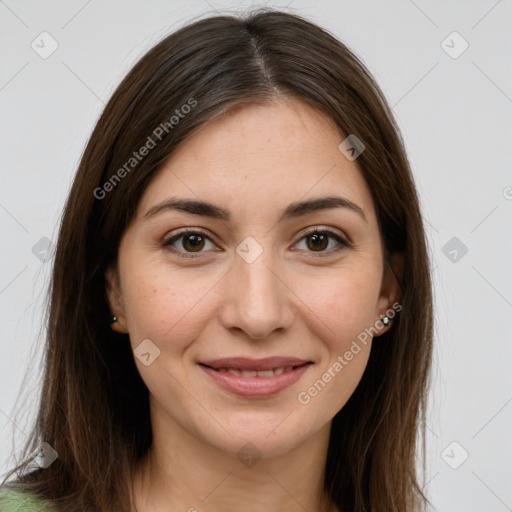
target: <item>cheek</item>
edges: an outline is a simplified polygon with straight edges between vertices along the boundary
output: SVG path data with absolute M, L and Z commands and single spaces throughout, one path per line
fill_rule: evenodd
M 348 268 L 341 270 L 334 275 L 325 276 L 321 279 L 310 280 L 304 289 L 308 290 L 305 301 L 311 310 L 322 322 L 329 341 L 329 345 L 332 349 L 341 350 L 355 337 L 366 328 L 372 326 L 376 319 L 375 315 L 380 289 L 380 276 L 372 268 L 366 269 L 361 268 Z
M 297 397 L 299 404 L 313 408 L 320 421 L 329 421 L 346 403 L 358 385 L 366 368 L 371 348 L 372 337 L 366 330 L 374 324 L 374 311 L 379 289 L 371 280 L 363 286 L 360 280 L 332 280 L 327 290 L 324 286 L 322 294 L 320 288 L 311 288 L 311 300 L 310 329 L 315 331 L 322 342 L 324 353 L 321 366 L 304 383 Z
M 334 275 L 320 279 L 310 280 L 307 284 L 306 303 L 308 307 L 309 328 L 322 340 L 324 355 L 321 367 L 305 383 L 298 398 L 300 403 L 305 405 L 311 403 L 327 418 L 331 417 L 343 407 L 357 386 L 365 370 L 370 353 L 372 337 L 368 329 L 375 324 L 375 310 L 380 290 L 380 276 L 373 266 L 361 266 L 341 269 Z
M 132 270 L 123 290 L 126 316 L 132 344 L 136 345 L 144 339 L 149 338 L 162 350 L 176 349 L 183 348 L 179 340 L 193 340 L 201 330 L 209 314 L 207 310 L 208 303 L 207 296 L 212 287 L 212 279 L 189 271 L 187 275 L 166 268 L 159 270 L 154 266 L 146 272 Z

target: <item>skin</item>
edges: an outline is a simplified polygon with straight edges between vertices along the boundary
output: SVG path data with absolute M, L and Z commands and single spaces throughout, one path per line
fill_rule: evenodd
M 337 148 L 344 137 L 330 118 L 300 100 L 280 99 L 265 105 L 244 105 L 221 116 L 187 139 L 170 157 L 142 195 L 135 218 L 124 234 L 119 249 L 117 267 L 106 271 L 107 292 L 112 313 L 119 318 L 112 328 L 129 334 L 133 350 L 147 338 L 160 350 L 160 354 L 148 367 L 135 357 L 137 367 L 149 390 L 154 445 L 136 474 L 134 499 L 138 512 L 171 510 L 221 512 L 238 510 L 242 502 L 244 511 L 331 511 L 324 503 L 323 478 L 332 418 L 344 406 L 362 377 L 371 350 L 371 339 L 335 377 L 305 406 L 298 401 L 299 392 L 307 390 L 347 350 L 365 328 L 372 327 L 399 298 L 398 281 L 384 264 L 379 226 L 370 192 L 355 160 L 350 162 Z M 294 356 L 315 362 L 298 382 L 270 398 L 241 398 L 221 388 L 199 366 L 197 361 L 232 356 L 259 358 L 278 355 Z M 343 196 L 361 207 L 367 220 L 348 208 L 330 208 L 278 223 L 278 215 L 289 203 L 333 195 Z M 208 201 L 231 212 L 230 222 L 168 209 L 144 219 L 146 211 L 172 196 Z M 195 247 L 188 236 L 172 243 L 176 251 L 200 256 L 193 259 L 181 258 L 162 242 L 186 227 L 201 229 L 210 237 Z M 313 227 L 328 228 L 352 243 L 348 249 L 331 237 L 317 249 L 307 231 Z M 250 235 L 264 251 L 250 264 L 238 255 L 235 248 Z M 263 457 L 251 467 L 243 465 L 236 453 L 250 441 Z

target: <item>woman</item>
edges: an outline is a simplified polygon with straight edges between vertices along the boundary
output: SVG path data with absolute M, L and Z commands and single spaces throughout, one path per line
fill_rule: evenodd
M 415 467 L 417 436 L 422 433 L 432 347 L 432 299 L 428 254 L 417 194 L 398 129 L 380 90 L 359 60 L 329 33 L 299 16 L 264 8 L 243 18 L 220 16 L 200 20 L 168 36 L 140 59 L 116 90 L 98 122 L 83 155 L 62 219 L 53 272 L 43 386 L 38 417 L 22 464 L 7 475 L 3 501 L 35 500 L 34 510 L 79 511 L 235 510 L 242 505 L 245 511 L 417 511 L 426 505 Z

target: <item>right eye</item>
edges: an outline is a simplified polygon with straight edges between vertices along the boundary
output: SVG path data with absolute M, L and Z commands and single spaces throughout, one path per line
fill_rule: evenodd
M 187 258 L 195 258 L 200 257 L 201 253 L 206 251 L 202 251 L 207 241 L 213 243 L 210 237 L 202 230 L 188 228 L 177 233 L 163 241 L 162 246 L 169 249 L 180 257 Z M 180 244 L 183 251 L 173 246 L 179 239 L 183 239 Z

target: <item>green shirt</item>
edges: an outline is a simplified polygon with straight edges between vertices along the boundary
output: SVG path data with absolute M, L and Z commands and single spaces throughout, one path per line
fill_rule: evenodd
M 55 512 L 55 510 L 49 503 L 44 501 L 36 495 L 32 493 L 27 493 L 19 490 L 3 488 L 0 487 L 0 512 Z
M 0 512 L 53 512 L 53 507 L 39 498 L 37 495 L 30 493 L 25 493 L 19 490 L 0 488 Z

